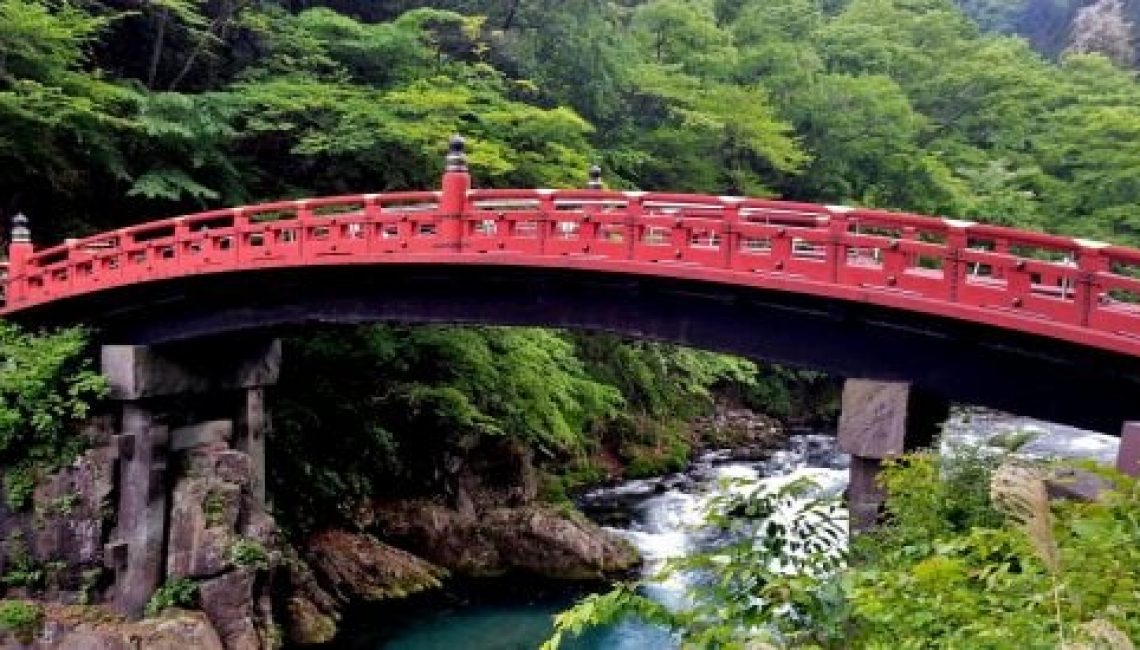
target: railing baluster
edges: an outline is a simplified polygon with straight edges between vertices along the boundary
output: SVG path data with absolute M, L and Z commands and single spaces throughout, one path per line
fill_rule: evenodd
M 1100 288 L 1097 278 L 1098 274 L 1109 270 L 1109 259 L 1103 254 L 1102 246 L 1083 243 L 1079 249 L 1077 262 L 1079 273 L 1075 298 L 1078 306 L 1079 324 L 1083 326 L 1089 326 L 1093 310 L 1098 307 L 1097 299 L 1100 292 Z

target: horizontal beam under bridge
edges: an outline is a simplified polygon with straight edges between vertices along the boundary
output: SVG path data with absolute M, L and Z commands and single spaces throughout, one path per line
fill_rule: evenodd
M 817 296 L 706 282 L 575 270 L 446 265 L 381 265 L 373 267 L 331 267 L 235 273 L 218 282 L 216 277 L 200 276 L 173 283 L 143 283 L 128 291 L 95 294 L 35 312 L 39 323 L 67 323 L 79 318 L 100 328 L 103 342 L 195 346 L 246 332 L 284 332 L 311 323 L 351 323 L 374 322 L 528 325 L 612 332 L 630 337 L 671 342 L 849 376 L 909 382 L 919 388 L 957 400 L 1117 434 L 1123 421 L 1135 418 L 1140 389 L 1140 358 L 981 324 Z

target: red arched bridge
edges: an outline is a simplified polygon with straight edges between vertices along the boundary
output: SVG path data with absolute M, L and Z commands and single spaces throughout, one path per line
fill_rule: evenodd
M 2 315 L 33 323 L 86 322 L 118 342 L 156 343 L 310 321 L 486 322 L 584 327 L 691 344 L 862 376 L 907 379 L 954 397 L 1108 430 L 1140 411 L 1140 250 L 1077 239 L 913 214 L 747 198 L 603 190 L 593 171 L 590 189 L 551 190 L 471 189 L 460 143 L 455 143 L 441 191 L 357 195 L 270 203 L 170 218 L 34 250 L 24 221 L 12 230 Z

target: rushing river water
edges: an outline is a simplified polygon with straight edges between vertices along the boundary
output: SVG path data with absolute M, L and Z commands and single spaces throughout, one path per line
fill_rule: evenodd
M 813 433 L 792 434 L 785 448 L 760 461 L 734 461 L 728 451 L 706 453 L 682 473 L 595 490 L 583 496 L 579 505 L 589 515 L 636 546 L 646 560 L 643 575 L 652 576 L 667 559 L 689 553 L 708 542 L 707 531 L 701 531 L 702 516 L 710 500 L 725 490 L 725 479 L 743 481 L 745 485 L 770 484 L 808 475 L 826 491 L 838 493 L 845 488 L 847 457 L 837 451 L 834 437 Z M 552 631 L 551 616 L 572 604 L 574 596 L 558 593 L 510 599 L 506 602 L 452 607 L 411 617 L 400 626 L 348 643 L 345 647 L 366 650 L 534 650 Z M 1116 454 L 1117 439 L 1055 425 L 977 409 L 957 409 L 947 426 L 943 444 L 984 444 L 998 434 L 1016 431 L 1032 431 L 1037 436 L 1022 450 L 1038 456 L 1090 457 L 1110 463 Z M 667 633 L 657 628 L 634 621 L 592 631 L 563 645 L 567 650 L 669 650 L 677 646 Z M 662 603 L 677 603 L 682 597 L 686 586 L 682 576 L 649 585 L 646 594 Z

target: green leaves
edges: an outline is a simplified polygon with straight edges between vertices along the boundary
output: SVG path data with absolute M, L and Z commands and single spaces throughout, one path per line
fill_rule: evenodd
M 579 634 L 589 626 L 610 625 L 630 616 L 671 629 L 682 639 L 683 647 L 706 648 L 795 647 L 844 647 L 847 605 L 836 577 L 845 564 L 846 518 L 836 499 L 818 496 L 818 486 L 803 478 L 772 489 L 760 487 L 744 492 L 727 490 L 710 504 L 706 522 L 722 534 L 712 547 L 669 562 L 654 580 L 682 574 L 690 585 L 684 604 L 674 611 L 637 593 L 637 585 L 620 585 L 608 593 L 586 597 L 571 609 L 555 617 L 555 635 L 542 648 L 556 650 L 564 637 Z
M 20 78 L 43 81 L 56 80 L 75 70 L 83 60 L 86 47 L 106 23 L 86 13 L 70 0 L 64 0 L 53 5 L 25 0 L 0 0 L 0 60 L 0 79 L 6 82 Z
M 4 480 L 5 492 L 10 506 L 18 509 L 26 504 L 37 472 L 51 470 L 72 460 L 88 442 L 75 434 L 73 428 L 89 414 L 92 402 L 104 396 L 107 390 L 105 378 L 89 368 L 85 331 L 77 328 L 37 334 L 26 332 L 13 325 L 0 322 L 0 465 L 5 468 Z

